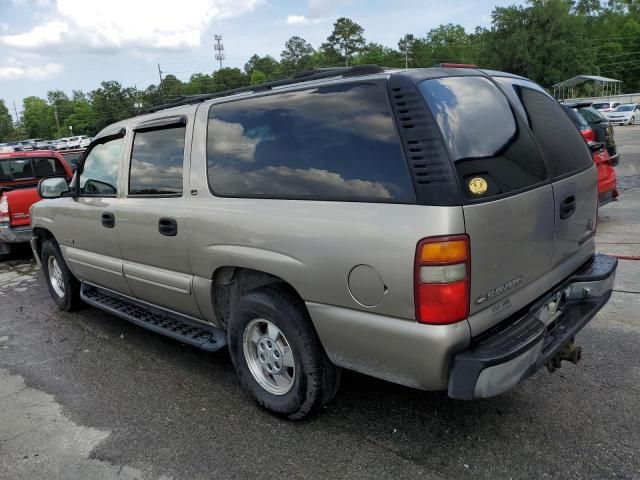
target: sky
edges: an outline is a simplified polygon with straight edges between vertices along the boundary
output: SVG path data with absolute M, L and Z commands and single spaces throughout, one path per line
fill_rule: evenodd
M 226 58 L 222 66 L 242 68 L 252 54 L 279 56 L 287 39 L 294 35 L 302 36 L 316 47 L 326 40 L 336 19 L 345 15 L 364 27 L 366 40 L 396 47 L 399 38 L 408 32 L 422 37 L 432 28 L 445 23 L 458 23 L 471 32 L 477 25 L 490 26 L 492 8 L 523 2 L 516 0 L 202 0 L 0 0 L 0 96 L 10 108 L 15 100 L 20 111 L 23 97 L 34 95 L 44 97 L 48 90 L 60 89 L 70 94 L 73 89 L 87 91 L 97 88 L 102 80 L 116 80 L 124 86 L 143 88 L 158 81 L 158 63 L 163 71 L 186 81 L 193 72 L 213 72 L 217 67 L 213 47 L 215 33 L 222 36 Z

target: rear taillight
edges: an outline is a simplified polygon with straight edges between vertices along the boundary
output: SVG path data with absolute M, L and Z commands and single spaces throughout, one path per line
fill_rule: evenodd
M 457 236 L 435 237 L 423 239 L 418 243 L 415 260 L 415 283 L 414 292 L 415 300 L 416 320 L 421 323 L 436 324 L 448 324 L 458 322 L 468 317 L 469 311 L 470 257 L 470 244 L 468 235 L 455 235 Z
M 0 222 L 9 222 L 10 220 L 10 213 L 8 201 L 7 197 L 5 193 L 1 193 L 3 194 L 0 197 Z
M 580 130 L 581 133 L 584 139 L 588 142 L 594 142 L 595 140 L 595 135 L 593 130 L 589 127 L 590 128 L 585 128 Z

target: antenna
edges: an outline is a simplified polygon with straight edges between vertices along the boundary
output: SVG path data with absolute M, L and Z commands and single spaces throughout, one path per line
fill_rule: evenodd
M 221 69 L 222 67 L 222 62 L 225 58 L 224 50 L 224 46 L 222 42 L 222 36 L 220 35 L 215 34 L 214 37 L 215 42 L 214 46 L 215 54 L 215 58 L 218 62 L 219 60 L 220 68 Z

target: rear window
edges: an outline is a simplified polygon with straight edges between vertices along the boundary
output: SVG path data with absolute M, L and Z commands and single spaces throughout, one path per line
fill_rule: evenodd
M 505 89 L 513 102 L 526 113 L 527 120 L 546 159 L 554 179 L 566 176 L 586 169 L 593 165 L 591 155 L 585 141 L 574 124 L 565 113 L 562 106 L 533 82 L 513 78 L 499 77 L 495 78 Z
M 593 105 L 592 103 L 592 107 L 596 109 L 604 109 L 611 108 L 610 103 L 594 103 Z
M 589 124 L 593 124 L 598 123 L 605 121 L 604 117 L 593 107 L 584 107 L 579 109 L 580 113 Z
M 376 84 L 360 83 L 327 86 L 236 101 L 212 106 L 209 112 L 207 151 L 208 181 L 213 193 L 221 196 L 405 203 L 415 203 L 415 194 L 397 135 L 386 91 Z
M 0 181 L 8 181 L 33 178 L 42 178 L 50 176 L 66 176 L 67 172 L 59 161 L 55 158 L 43 157 L 22 157 L 16 158 L 0 160 Z
M 449 77 L 422 81 L 420 88 L 439 126 L 462 184 L 462 191 L 468 199 L 478 199 L 520 191 L 546 182 L 548 178 L 545 164 L 538 152 L 531 134 L 514 114 L 505 96 L 487 78 L 467 76 L 463 77 Z

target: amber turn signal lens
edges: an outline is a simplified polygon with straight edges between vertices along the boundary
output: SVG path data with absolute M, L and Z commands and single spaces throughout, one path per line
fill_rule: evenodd
M 443 241 L 427 243 L 422 243 L 420 252 L 419 259 L 420 263 L 445 262 L 459 262 L 467 260 L 467 243 L 463 240 L 452 240 L 448 241 Z

